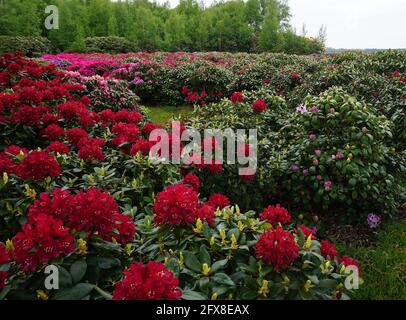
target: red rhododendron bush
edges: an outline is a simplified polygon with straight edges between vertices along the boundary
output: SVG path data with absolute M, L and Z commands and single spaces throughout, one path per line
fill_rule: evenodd
M 116 300 L 153 299 L 347 299 L 350 288 L 348 282 L 358 268 L 357 262 L 346 256 L 340 256 L 333 244 L 318 238 L 316 229 L 310 229 L 277 202 L 265 206 L 262 213 L 242 210 L 226 196 L 226 192 L 199 193 L 207 182 L 205 176 L 216 176 L 223 171 L 222 165 L 212 164 L 184 166 L 153 164 L 147 156 L 152 145 L 148 139 L 150 132 L 159 126 L 149 121 L 137 105 L 137 97 L 119 81 L 59 70 L 54 65 L 44 65 L 16 54 L 5 54 L 0 59 L 0 299 L 112 299 Z M 268 108 L 264 100 L 256 100 L 252 111 L 259 115 Z M 50 288 L 48 280 L 50 265 L 59 276 Z M 215 140 L 204 142 L 204 148 L 218 148 Z M 248 153 L 249 145 L 241 145 L 237 152 Z M 243 96 L 235 94 L 233 100 L 242 102 Z M 170 133 L 171 141 L 177 141 L 174 135 Z M 249 182 L 254 176 L 242 178 Z

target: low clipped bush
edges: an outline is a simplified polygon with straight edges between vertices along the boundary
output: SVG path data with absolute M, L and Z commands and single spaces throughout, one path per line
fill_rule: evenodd
M 165 77 L 160 80 L 162 92 L 166 94 L 173 99 L 183 104 L 194 104 L 203 105 L 207 103 L 215 101 L 224 96 L 228 95 L 228 91 L 227 84 L 232 80 L 232 73 L 221 65 L 203 60 L 193 59 L 190 61 L 181 63 L 175 68 L 170 68 Z
M 42 37 L 34 37 L 12 36 L 0 36 L 0 55 L 6 52 L 11 53 L 18 51 L 22 52 L 30 57 L 39 56 L 52 51 L 52 46 L 51 42 L 47 39 Z
M 93 102 L 89 107 L 92 111 L 99 112 L 105 109 L 109 109 L 114 111 L 118 111 L 122 109 L 133 110 L 139 111 L 139 103 L 140 99 L 134 92 L 130 90 L 127 82 L 115 79 L 106 78 L 99 76 L 83 77 L 79 73 L 71 72 L 68 75 L 67 80 L 71 83 L 75 83 L 83 85 L 86 89 L 84 93 Z
M 90 52 L 113 53 L 111 54 L 119 53 L 123 53 L 134 52 L 136 49 L 133 43 L 124 38 L 120 37 L 112 36 L 107 37 L 90 37 L 85 39 L 86 51 Z

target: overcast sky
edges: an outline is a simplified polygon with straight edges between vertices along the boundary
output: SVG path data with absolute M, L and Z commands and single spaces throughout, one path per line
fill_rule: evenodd
M 327 26 L 327 46 L 337 48 L 406 48 L 406 0 L 289 0 L 292 17 L 291 22 L 300 34 L 304 22 L 308 31 L 308 35 L 312 36 L 317 34 L 319 27 L 323 24 Z M 172 6 L 176 6 L 180 0 L 169 0 Z M 212 4 L 213 0 L 203 0 L 206 5 Z

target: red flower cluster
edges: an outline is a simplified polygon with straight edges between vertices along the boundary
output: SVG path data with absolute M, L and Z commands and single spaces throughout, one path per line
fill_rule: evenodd
M 74 122 L 79 121 L 82 126 L 91 126 L 96 123 L 96 119 L 95 119 L 97 115 L 89 110 L 84 104 L 78 101 L 70 101 L 59 105 L 57 108 L 60 119 L 61 118 L 68 122 Z
M 179 283 L 178 279 L 174 277 L 173 273 L 166 268 L 164 264 L 157 262 L 151 261 L 144 265 L 141 263 L 132 263 L 128 269 L 124 271 L 124 279 L 116 284 L 113 294 L 113 300 L 159 300 L 163 299 L 170 300 L 177 300 L 182 296 L 182 292 L 178 287 Z
M 263 101 L 264 100 L 258 99 L 255 101 L 254 102 L 252 106 L 254 111 L 258 113 L 260 113 L 264 111 L 267 107 L 267 104 Z
M 61 76 L 62 74 L 56 70 L 54 66 L 42 66 L 30 59 L 24 59 L 19 56 L 10 56 L 3 55 L 0 59 L 0 63 L 3 70 L 0 77 L 0 88 L 13 89 L 13 93 L 0 95 L 0 104 L 6 108 L 1 111 L 0 117 L 2 121 L 14 124 L 23 124 L 33 127 L 42 127 L 55 122 L 59 119 L 53 113 L 55 104 L 63 100 L 70 104 L 75 99 L 74 94 L 84 90 L 83 85 L 67 83 Z M 51 129 L 46 133 L 54 134 L 58 134 Z M 48 80 L 42 80 L 43 77 Z
M 126 243 L 133 239 L 135 231 L 135 227 L 130 217 L 120 214 L 117 204 L 114 200 L 108 193 L 104 193 L 96 188 L 92 188 L 85 192 L 82 191 L 72 199 L 73 207 L 73 212 L 70 217 L 69 221 L 73 228 L 77 230 L 92 230 L 106 240 L 111 241 L 113 237 L 118 243 Z M 116 233 L 116 231 L 122 230 L 126 233 Z
M 199 179 L 196 175 L 192 174 L 186 174 L 183 179 L 183 183 L 192 187 L 194 191 L 198 192 L 199 191 L 200 183 Z
M 5 248 L 4 244 L 0 243 L 0 266 L 9 262 L 10 260 L 10 256 L 8 252 L 6 250 L 6 246 Z
M 40 212 L 39 214 L 31 218 L 29 223 L 23 225 L 22 230 L 12 239 L 14 247 L 13 253 L 14 259 L 20 264 L 22 271 L 35 271 L 40 265 L 44 264 L 53 259 L 59 258 L 61 256 L 65 256 L 74 250 L 74 238 L 69 234 L 70 229 L 63 225 L 62 221 Z
M 352 266 L 357 268 L 359 273 L 361 273 L 361 269 L 360 269 L 358 261 L 357 261 L 354 259 L 347 256 L 343 256 L 343 257 L 339 259 L 339 263 L 342 264 L 347 267 Z
M 39 199 L 29 208 L 28 217 L 30 221 L 39 215 L 44 213 L 52 217 L 60 219 L 66 223 L 70 228 L 79 231 L 91 232 L 97 234 L 105 240 L 110 241 L 114 240 L 120 243 L 127 243 L 133 239 L 135 231 L 135 225 L 130 217 L 120 213 L 117 205 L 113 198 L 107 193 L 102 192 L 96 188 L 92 188 L 85 192 L 81 191 L 76 195 L 72 195 L 68 190 L 55 189 L 52 193 L 52 198 L 46 193 L 41 194 Z
M 279 226 L 275 229 L 271 229 L 264 233 L 260 238 L 256 244 L 256 253 L 257 257 L 263 260 L 267 263 L 273 266 L 275 271 L 278 271 L 280 269 L 285 269 L 296 260 L 299 255 L 299 248 L 296 244 L 293 235 L 289 232 L 284 230 L 282 227 Z
M 17 167 L 16 171 L 16 175 L 25 180 L 31 179 L 32 180 L 41 180 L 47 177 L 56 177 L 61 175 L 61 168 L 57 162 L 54 157 L 45 152 L 35 151 L 31 151 L 23 160 L 21 164 Z
M 143 139 L 138 139 L 135 144 L 132 145 L 130 152 L 131 155 L 134 155 L 138 153 L 139 151 L 142 155 L 146 156 L 149 154 L 150 150 L 153 145 L 153 143 L 147 140 Z
M 13 109 L 10 111 L 11 117 L 8 121 L 13 124 L 24 124 L 28 126 L 35 127 L 41 126 L 43 123 L 43 118 L 51 112 L 50 108 L 41 106 L 34 107 L 30 106 L 22 105 L 17 109 Z
M 169 186 L 163 191 L 158 194 L 154 206 L 154 222 L 157 224 L 162 224 L 167 223 L 173 225 L 178 225 L 182 223 L 190 224 L 194 222 L 197 216 L 197 212 L 199 203 L 198 194 L 193 189 L 182 184 L 178 184 Z
M 10 261 L 10 256 L 5 247 L 1 242 L 0 244 L 0 267 Z M 8 272 L 2 271 L 0 271 L 0 288 L 1 290 L 4 286 L 5 281 L 8 275 Z
M 222 164 L 215 163 L 214 159 L 211 163 L 205 163 L 203 167 L 207 169 L 212 175 L 216 175 L 221 173 L 222 171 Z
M 49 126 L 42 130 L 42 136 L 46 137 L 48 140 L 53 141 L 54 141 L 65 135 L 65 131 L 61 126 L 54 124 L 49 125 Z
M 207 221 L 208 224 L 214 224 L 215 218 L 215 211 L 214 207 L 207 203 L 205 203 L 201 205 L 197 212 L 197 217 L 201 219 L 203 221 Z
M 82 146 L 79 150 L 78 155 L 79 158 L 84 160 L 87 161 L 96 161 L 98 160 L 103 161 L 105 158 L 103 154 L 102 149 L 97 145 L 89 144 L 87 144 Z
M 274 226 L 280 223 L 280 224 L 285 225 L 290 223 L 291 221 L 291 217 L 287 209 L 284 208 L 279 205 L 281 204 L 277 204 L 278 205 L 274 206 L 271 205 L 264 209 L 262 213 L 260 214 L 260 218 L 267 221 L 273 225 Z
M 55 154 L 59 153 L 60 154 L 65 154 L 69 153 L 70 149 L 67 145 L 62 142 L 58 141 L 56 141 L 52 143 L 45 149 L 49 152 L 54 152 Z
M 329 257 L 331 259 L 338 257 L 338 253 L 336 247 L 331 243 L 327 241 L 323 240 L 321 242 L 321 248 L 320 248 L 322 256 L 326 259 Z
M 295 79 L 299 78 L 300 74 L 299 76 L 299 73 L 292 73 L 290 77 L 292 78 L 290 79 Z
M 122 122 L 118 122 L 120 123 L 116 123 L 112 128 L 112 132 L 117 136 L 112 139 L 111 144 L 116 147 L 124 143 L 135 143 L 138 139 L 139 134 L 140 132 L 138 128 L 135 124 L 127 124 Z
M 216 209 L 218 208 L 222 209 L 225 207 L 230 205 L 230 201 L 227 197 L 220 193 L 215 193 L 210 196 L 207 202 L 207 203 Z
M 115 112 L 110 109 L 105 109 L 98 113 L 98 119 L 102 127 L 103 126 L 108 126 L 115 122 Z
M 0 175 L 4 172 L 9 173 L 7 174 L 16 173 L 19 164 L 18 163 L 13 157 L 19 155 L 21 151 L 23 155 L 27 155 L 28 154 L 28 150 L 14 145 L 12 145 L 8 147 L 1 153 L 0 154 Z
M 123 122 L 131 124 L 137 124 L 142 121 L 142 116 L 139 112 L 135 111 L 129 111 L 125 109 L 121 109 L 120 111 L 116 112 L 114 116 L 114 120 L 117 122 Z
M 79 158 L 84 160 L 87 161 L 95 161 L 100 160 L 100 161 L 104 160 L 104 156 L 102 152 L 102 146 L 104 146 L 105 142 L 103 139 L 97 138 L 86 138 L 86 137 L 79 140 L 78 145 L 79 149 L 78 156 Z
M 4 149 L 4 153 L 8 153 L 13 155 L 16 156 L 22 153 L 23 155 L 27 155 L 28 153 L 28 149 L 19 147 L 20 146 L 12 145 Z
M 162 129 L 162 126 L 149 122 L 148 122 L 144 124 L 142 131 L 147 135 L 149 135 L 153 130 L 158 129 Z
M 311 235 L 312 240 L 315 240 L 316 239 L 315 232 L 311 229 L 306 226 L 307 225 L 301 224 L 299 227 L 299 228 L 303 233 L 306 239 Z
M 54 218 L 63 220 L 64 221 L 69 218 L 72 213 L 73 209 L 71 205 L 72 199 L 72 195 L 68 190 L 64 190 L 57 188 L 52 191 L 51 195 L 47 193 L 41 193 L 38 200 L 35 201 L 28 209 L 28 222 L 32 224 L 35 220 L 35 218 L 41 214 L 45 214 Z
M 233 92 L 230 98 L 230 100 L 234 103 L 242 103 L 244 101 L 244 97 L 242 93 L 240 92 Z
M 209 97 L 205 89 L 203 88 L 200 94 L 198 92 L 190 90 L 185 86 L 182 86 L 181 92 L 185 97 L 186 102 L 189 104 L 198 104 L 203 105 L 206 103 L 205 98 Z
M 72 146 L 78 147 L 79 143 L 80 140 L 84 138 L 88 138 L 88 132 L 81 128 L 70 128 L 66 133 L 66 135 L 67 139 Z

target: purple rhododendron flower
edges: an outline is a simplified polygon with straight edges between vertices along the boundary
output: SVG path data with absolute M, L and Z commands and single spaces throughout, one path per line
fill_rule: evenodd
M 307 109 L 305 105 L 301 105 L 297 107 L 296 110 L 297 112 L 302 114 L 307 113 Z
M 373 213 L 369 213 L 367 217 L 367 222 L 370 228 L 377 228 L 379 225 L 381 221 L 381 217 L 380 216 Z

